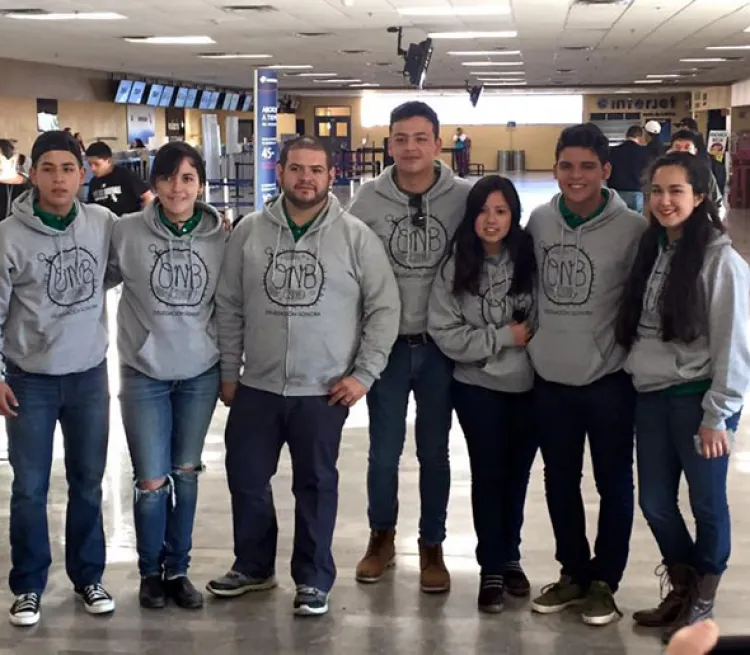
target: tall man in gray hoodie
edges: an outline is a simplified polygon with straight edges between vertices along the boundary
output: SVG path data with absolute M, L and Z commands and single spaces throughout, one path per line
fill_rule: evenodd
M 294 608 L 296 615 L 325 615 L 336 572 L 331 550 L 338 500 L 337 461 L 342 430 L 350 407 L 360 400 L 382 372 L 398 332 L 399 306 L 398 289 L 382 244 L 369 228 L 342 209 L 329 189 L 334 177 L 331 154 L 320 141 L 304 136 L 284 146 L 278 167 L 283 195 L 240 223 L 230 238 L 216 298 L 223 401 L 231 406 L 226 432 L 226 466 L 232 501 L 236 560 L 228 573 L 208 584 L 208 590 L 217 596 L 230 597 L 275 586 L 276 517 L 269 483 L 276 470 L 281 447 L 287 442 L 291 454 L 296 505 L 292 575 L 297 586 Z
M 437 114 L 423 102 L 408 102 L 393 110 L 390 121 L 389 149 L 395 164 L 387 169 L 374 181 L 362 186 L 351 207 L 351 212 L 370 226 L 384 242 L 398 283 L 402 307 L 399 335 L 383 375 L 367 396 L 370 425 L 368 483 L 370 542 L 356 572 L 357 580 L 364 583 L 377 582 L 396 557 L 394 541 L 398 510 L 398 470 L 405 439 L 407 406 L 410 392 L 414 391 L 417 408 L 416 435 L 417 456 L 420 464 L 420 585 L 424 592 L 444 592 L 450 589 L 450 577 L 443 560 L 442 550 L 450 485 L 448 443 L 452 413 L 450 395 L 453 365 L 427 333 L 427 309 L 434 279 L 456 229 L 463 217 L 471 184 L 454 176 L 452 170 L 438 160 L 442 145 Z

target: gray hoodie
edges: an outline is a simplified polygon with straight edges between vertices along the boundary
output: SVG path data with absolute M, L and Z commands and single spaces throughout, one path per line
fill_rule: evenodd
M 219 355 L 214 314 L 214 299 L 225 248 L 226 234 L 216 210 L 202 203 L 197 203 L 202 212 L 201 222 L 188 234 L 177 237 L 160 220 L 156 201 L 149 204 L 143 211 L 125 216 L 116 223 L 113 231 L 108 276 L 112 282 L 123 281 L 123 287 L 118 309 L 118 349 L 121 362 L 152 378 L 163 380 L 189 379 L 203 373 L 218 362 Z
M 383 370 L 398 332 L 399 306 L 398 289 L 385 252 L 377 237 L 366 225 L 343 210 L 334 196 L 329 196 L 328 207 L 296 244 L 282 209 L 283 195 L 259 212 L 249 215 L 238 224 L 229 241 L 216 299 L 223 381 L 237 381 L 244 362 L 241 381 L 246 386 L 286 396 L 310 396 L 327 395 L 332 385 L 351 374 L 369 389 Z
M 436 183 L 423 197 L 423 209 L 427 217 L 425 227 L 414 227 L 411 223 L 411 215 L 415 210 L 409 208 L 409 195 L 398 188 L 393 177 L 395 167 L 389 167 L 377 178 L 361 187 L 350 206 L 350 212 L 371 227 L 384 243 L 397 279 L 402 307 L 399 334 L 406 335 L 424 334 L 427 330 L 427 311 L 432 284 L 439 266 L 447 253 L 449 244 L 465 212 L 466 198 L 472 186 L 470 182 L 456 177 L 449 167 L 440 161 L 440 176 Z
M 642 314 L 638 330 L 638 337 L 629 354 L 625 368 L 632 376 L 638 392 L 651 392 L 690 382 L 711 380 L 711 387 L 704 395 L 702 404 L 704 411 L 703 426 L 716 429 L 725 429 L 725 420 L 742 408 L 745 394 L 750 386 L 750 348 L 746 328 L 750 310 L 748 291 L 750 287 L 750 272 L 746 263 L 732 247 L 729 235 L 717 233 L 708 248 L 698 281 L 701 301 L 705 312 L 703 327 L 698 337 L 690 343 L 676 341 L 664 342 L 661 338 L 661 317 L 658 307 L 662 289 L 667 277 L 674 251 L 673 247 L 661 249 L 650 276 L 644 297 Z
M 630 273 L 640 237 L 647 227 L 644 217 L 628 209 L 618 194 L 612 191 L 602 213 L 574 230 L 568 226 L 559 210 L 560 193 L 548 204 L 537 208 L 531 215 L 527 228 L 534 240 L 536 257 L 539 268 L 538 295 L 538 326 L 528 348 L 535 371 L 547 381 L 574 386 L 584 386 L 621 369 L 627 353 L 615 342 L 614 325 L 624 285 Z
M 514 269 L 506 250 L 497 260 L 486 259 L 478 295 L 464 293 L 458 298 L 453 292 L 455 268 L 453 256 L 446 264 L 445 269 L 438 271 L 433 287 L 429 307 L 429 332 L 442 352 L 456 363 L 453 376 L 459 382 L 504 392 L 525 392 L 532 388 L 534 374 L 525 348 L 516 346 L 509 324 L 513 322 L 513 313 L 522 310 L 527 317 L 533 316 L 533 300 L 530 295 L 508 296 Z
M 34 190 L 22 194 L 13 204 L 12 214 L 0 224 L 0 349 L 4 358 L 30 373 L 53 375 L 63 375 L 85 371 L 99 365 L 105 359 L 108 343 L 104 282 L 111 235 L 116 216 L 101 206 L 76 204 L 77 216 L 63 232 L 50 228 L 33 214 Z

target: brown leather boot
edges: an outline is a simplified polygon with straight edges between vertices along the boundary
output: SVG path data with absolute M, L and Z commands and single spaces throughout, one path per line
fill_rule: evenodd
M 663 643 L 668 644 L 676 633 L 682 628 L 693 625 L 702 621 L 713 618 L 714 602 L 722 575 L 706 574 L 698 577 L 690 591 L 688 601 L 684 605 L 681 613 L 672 624 L 662 634 Z
M 691 600 L 690 593 L 697 583 L 698 577 L 697 572 L 691 567 L 683 565 L 675 565 L 668 567 L 658 567 L 656 573 L 661 576 L 660 584 L 662 592 L 662 600 L 658 607 L 635 612 L 633 618 L 636 623 L 645 627 L 654 628 L 670 626 L 678 617 Z M 671 584 L 671 589 L 665 596 L 664 592 Z
M 450 575 L 445 565 L 443 557 L 442 545 L 426 546 L 420 542 L 419 548 L 420 554 L 420 582 L 421 590 L 426 593 L 443 593 L 449 591 L 451 583 Z
M 387 569 L 395 565 L 395 530 L 377 531 L 372 530 L 366 554 L 358 564 L 356 570 L 356 580 L 361 583 L 376 583 L 381 579 Z

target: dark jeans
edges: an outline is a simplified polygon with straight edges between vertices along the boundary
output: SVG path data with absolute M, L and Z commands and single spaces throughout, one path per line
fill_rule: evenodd
M 556 557 L 564 573 L 585 588 L 593 581 L 604 581 L 616 592 L 627 563 L 634 511 L 633 466 L 635 393 L 629 376 L 621 371 L 580 387 L 549 383 L 538 376 L 535 385 L 536 410 L 540 426 L 540 444 L 545 466 L 545 487 L 548 507 L 556 542 Z M 586 534 L 586 523 L 581 488 L 585 442 L 588 435 L 594 478 L 600 499 L 597 536 L 592 560 L 591 549 Z
M 291 455 L 293 476 L 292 490 L 296 500 L 294 543 L 291 565 L 292 577 L 297 585 L 307 585 L 329 592 L 335 580 L 336 570 L 331 549 L 338 504 L 338 472 L 336 467 L 343 425 L 348 415 L 348 408 L 340 405 L 328 406 L 328 396 L 287 397 L 239 385 L 230 411 L 226 428 L 226 468 L 232 503 L 235 556 L 234 570 L 255 578 L 267 578 L 274 574 L 278 529 L 270 482 L 276 472 L 282 446 L 287 443 Z
M 47 517 L 47 500 L 53 455 L 53 441 L 56 422 L 60 422 L 63 434 L 68 495 L 65 534 L 66 572 L 76 588 L 100 582 L 104 571 L 106 558 L 102 516 L 102 482 L 107 456 L 109 421 L 109 396 L 106 360 L 98 366 L 85 372 L 58 376 L 27 373 L 9 362 L 7 369 L 7 381 L 19 401 L 18 417 L 6 419 L 9 448 L 9 459 L 13 472 L 10 512 L 10 537 L 12 566 L 9 579 L 10 588 L 15 595 L 32 592 L 41 594 L 46 587 L 51 555 Z
M 673 396 L 658 392 L 637 395 L 636 426 L 640 507 L 659 546 L 665 565 L 683 564 L 696 567 L 702 574 L 721 574 L 726 570 L 731 548 L 731 526 L 726 487 L 729 456 L 709 460 L 696 452 L 694 441 L 703 417 L 702 401 L 703 395 Z M 691 536 L 678 505 L 679 482 L 683 472 L 687 481 L 690 503 L 696 526 L 696 540 Z M 740 413 L 727 420 L 727 429 L 736 431 Z
M 532 393 L 504 393 L 453 381 L 453 399 L 459 422 L 466 438 L 470 461 L 472 481 L 472 509 L 477 542 L 476 555 L 482 574 L 503 574 L 506 563 L 520 560 L 521 529 L 523 524 L 525 502 L 530 472 L 537 450 L 536 434 L 533 426 L 534 414 Z
M 198 474 L 201 468 L 201 457 L 205 440 L 217 402 L 220 380 L 218 364 L 199 376 L 179 381 L 164 381 L 151 378 L 127 366 L 121 366 L 121 387 L 120 398 L 123 420 L 136 482 L 133 507 L 139 570 L 142 577 L 165 574 L 169 577 L 184 575 L 188 572 L 198 492 Z M 166 478 L 167 482 L 162 488 L 152 491 L 138 489 L 138 483 Z
M 415 438 L 420 470 L 420 499 L 421 503 L 420 536 L 425 545 L 437 545 L 445 540 L 445 526 L 450 488 L 449 437 L 452 416 L 451 401 L 451 389 L 453 365 L 431 340 L 419 345 L 411 345 L 400 337 L 394 345 L 388 363 L 379 380 L 375 382 L 367 396 L 369 419 L 368 514 L 371 529 L 380 531 L 396 528 L 398 513 L 398 482 L 399 464 L 405 441 L 407 408 L 410 391 L 414 392 L 416 404 Z

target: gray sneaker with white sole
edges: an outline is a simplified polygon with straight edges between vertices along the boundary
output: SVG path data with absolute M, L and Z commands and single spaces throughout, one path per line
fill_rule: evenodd
M 210 581 L 205 588 L 212 594 L 218 597 L 225 598 L 232 598 L 240 596 L 250 592 L 255 592 L 271 590 L 277 586 L 277 582 L 275 576 L 271 576 L 267 578 L 254 578 L 233 570 L 229 570 L 225 575 Z

